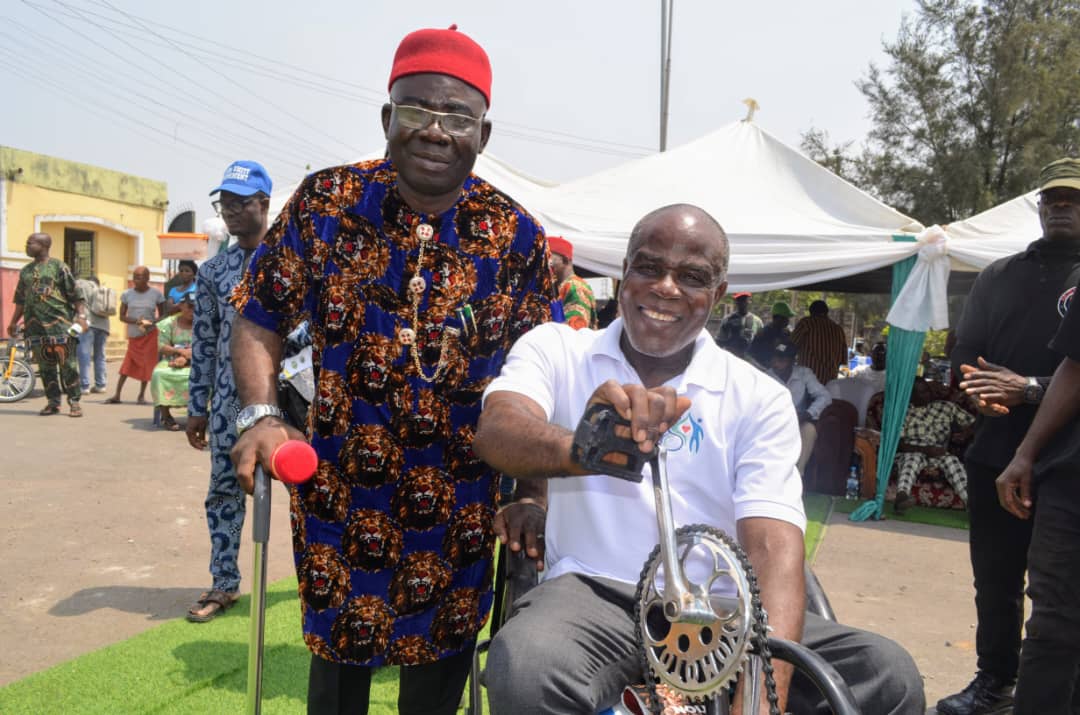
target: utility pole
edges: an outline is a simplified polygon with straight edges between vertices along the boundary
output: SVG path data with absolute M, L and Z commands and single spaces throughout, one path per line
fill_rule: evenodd
M 660 125 L 659 148 L 661 152 L 666 151 L 667 141 L 668 114 L 671 56 L 671 47 L 673 12 L 674 0 L 661 0 L 661 57 L 660 68 L 661 72 L 660 83 Z

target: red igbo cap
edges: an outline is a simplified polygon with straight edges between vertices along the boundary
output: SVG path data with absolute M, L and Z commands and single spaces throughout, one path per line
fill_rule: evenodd
M 547 239 L 551 252 L 560 254 L 568 260 L 573 261 L 573 247 L 571 243 L 565 239 L 559 236 L 548 236 Z
M 752 297 L 752 293 L 748 291 L 741 292 L 733 293 L 732 298 L 735 300 L 739 299 L 743 297 L 748 297 L 746 298 Z
M 455 23 L 446 30 L 434 29 L 421 29 L 408 34 L 400 43 L 395 54 L 388 85 L 388 91 L 398 79 L 405 76 L 423 73 L 434 73 L 447 75 L 459 79 L 480 91 L 490 107 L 491 69 L 489 59 L 483 48 L 465 34 L 458 31 Z

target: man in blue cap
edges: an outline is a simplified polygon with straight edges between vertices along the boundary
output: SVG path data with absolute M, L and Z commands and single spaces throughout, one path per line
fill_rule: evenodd
M 207 622 L 234 604 L 238 596 L 240 576 L 237 560 L 245 513 L 245 494 L 238 483 L 229 452 L 236 440 L 235 421 L 239 409 L 230 353 L 232 325 L 236 312 L 229 299 L 241 277 L 252 253 L 267 232 L 269 201 L 272 183 L 265 169 L 254 161 L 236 161 L 227 168 L 221 183 L 209 195 L 219 195 L 212 205 L 236 241 L 200 266 L 196 280 L 196 309 L 194 318 L 189 413 L 186 431 L 189 443 L 196 449 L 203 450 L 207 445 L 208 424 L 211 455 L 210 481 L 205 506 L 211 544 L 210 570 L 213 584 L 188 611 L 187 619 L 194 622 Z

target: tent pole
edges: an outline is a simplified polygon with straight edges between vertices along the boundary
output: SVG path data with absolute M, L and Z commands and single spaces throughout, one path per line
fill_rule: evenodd
M 661 61 L 660 66 L 661 72 L 660 95 L 660 125 L 659 148 L 661 152 L 666 151 L 667 142 L 668 110 L 670 75 L 671 32 L 674 0 L 661 0 Z

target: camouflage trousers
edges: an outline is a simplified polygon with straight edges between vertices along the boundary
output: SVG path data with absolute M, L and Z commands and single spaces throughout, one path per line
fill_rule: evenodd
M 78 403 L 81 397 L 81 389 L 77 358 L 77 339 L 69 338 L 60 343 L 57 338 L 44 338 L 41 344 L 35 346 L 35 356 L 39 366 L 40 375 L 44 384 L 45 393 L 49 404 L 58 406 L 61 401 L 61 393 L 66 394 L 69 404 Z

